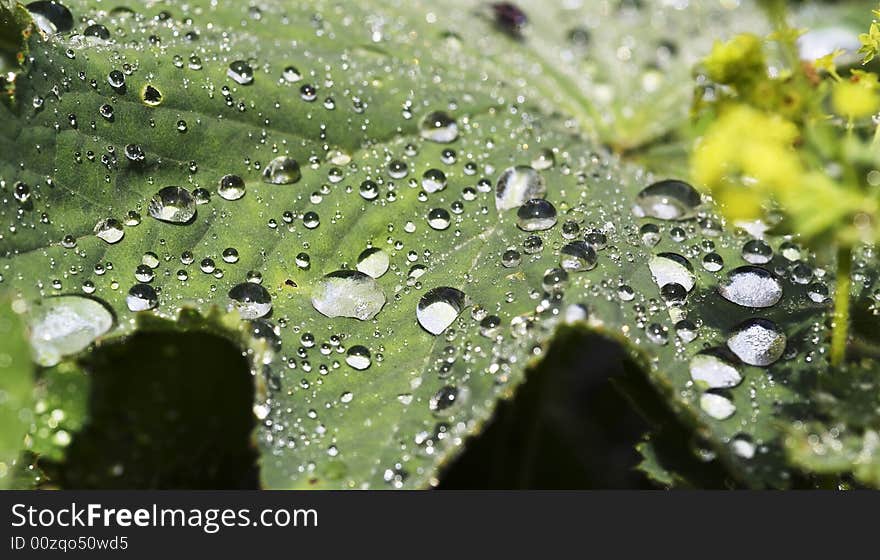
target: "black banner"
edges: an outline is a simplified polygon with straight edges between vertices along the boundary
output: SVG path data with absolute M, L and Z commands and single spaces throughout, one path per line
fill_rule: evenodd
M 576 554 L 580 557 L 630 557 L 635 554 L 723 557 L 735 552 L 764 557 L 768 546 L 780 546 L 788 558 L 800 552 L 835 555 L 873 541 L 880 495 L 876 492 L 574 492 L 323 492 L 155 491 L 32 492 L 0 491 L 1 558 L 36 557 L 133 557 L 162 554 L 175 558 L 196 554 L 215 554 L 225 558 L 270 554 L 331 559 L 350 553 L 417 558 L 522 555 Z

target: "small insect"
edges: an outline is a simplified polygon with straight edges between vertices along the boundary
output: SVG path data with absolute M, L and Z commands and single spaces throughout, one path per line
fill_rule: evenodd
M 491 6 L 496 24 L 504 31 L 513 35 L 518 35 L 528 22 L 528 18 L 524 11 L 512 2 L 497 2 L 491 4 Z

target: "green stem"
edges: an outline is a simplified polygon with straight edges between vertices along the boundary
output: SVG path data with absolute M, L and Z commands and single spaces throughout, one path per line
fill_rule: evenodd
M 834 304 L 834 321 L 832 330 L 831 353 L 831 360 L 832 366 L 837 367 L 843 365 L 846 355 L 849 321 L 849 308 L 852 282 L 851 278 L 852 272 L 852 255 L 851 248 L 846 246 L 840 246 L 837 251 L 838 266 Z

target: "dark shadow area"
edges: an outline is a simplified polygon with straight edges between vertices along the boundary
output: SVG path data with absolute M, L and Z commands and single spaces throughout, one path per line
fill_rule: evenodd
M 107 344 L 94 352 L 83 366 L 92 378 L 87 425 L 72 439 L 64 465 L 55 465 L 55 480 L 64 488 L 201 489 L 231 489 L 256 488 L 258 484 L 257 453 L 251 442 L 251 432 L 256 424 L 252 410 L 254 385 L 245 359 L 232 343 L 215 335 L 196 333 L 138 333 L 123 343 Z
M 465 450 L 442 474 L 439 489 L 536 489 L 653 488 L 644 476 L 635 470 L 640 458 L 635 446 L 649 427 L 611 380 L 627 375 L 627 357 L 618 345 L 600 336 L 566 329 L 551 347 L 540 367 L 529 372 L 526 383 L 521 386 L 512 400 L 500 403 L 495 415 L 482 433 L 465 444 Z

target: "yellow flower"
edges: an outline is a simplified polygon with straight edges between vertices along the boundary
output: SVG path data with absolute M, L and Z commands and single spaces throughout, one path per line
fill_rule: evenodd
M 726 42 L 716 42 L 711 52 L 704 60 L 704 65 L 708 76 L 712 81 L 723 84 L 748 83 L 766 76 L 766 67 L 761 38 L 752 34 L 741 34 Z
M 851 119 L 856 119 L 869 116 L 880 110 L 880 96 L 868 81 L 845 81 L 835 83 L 832 90 L 832 106 L 835 113 Z

